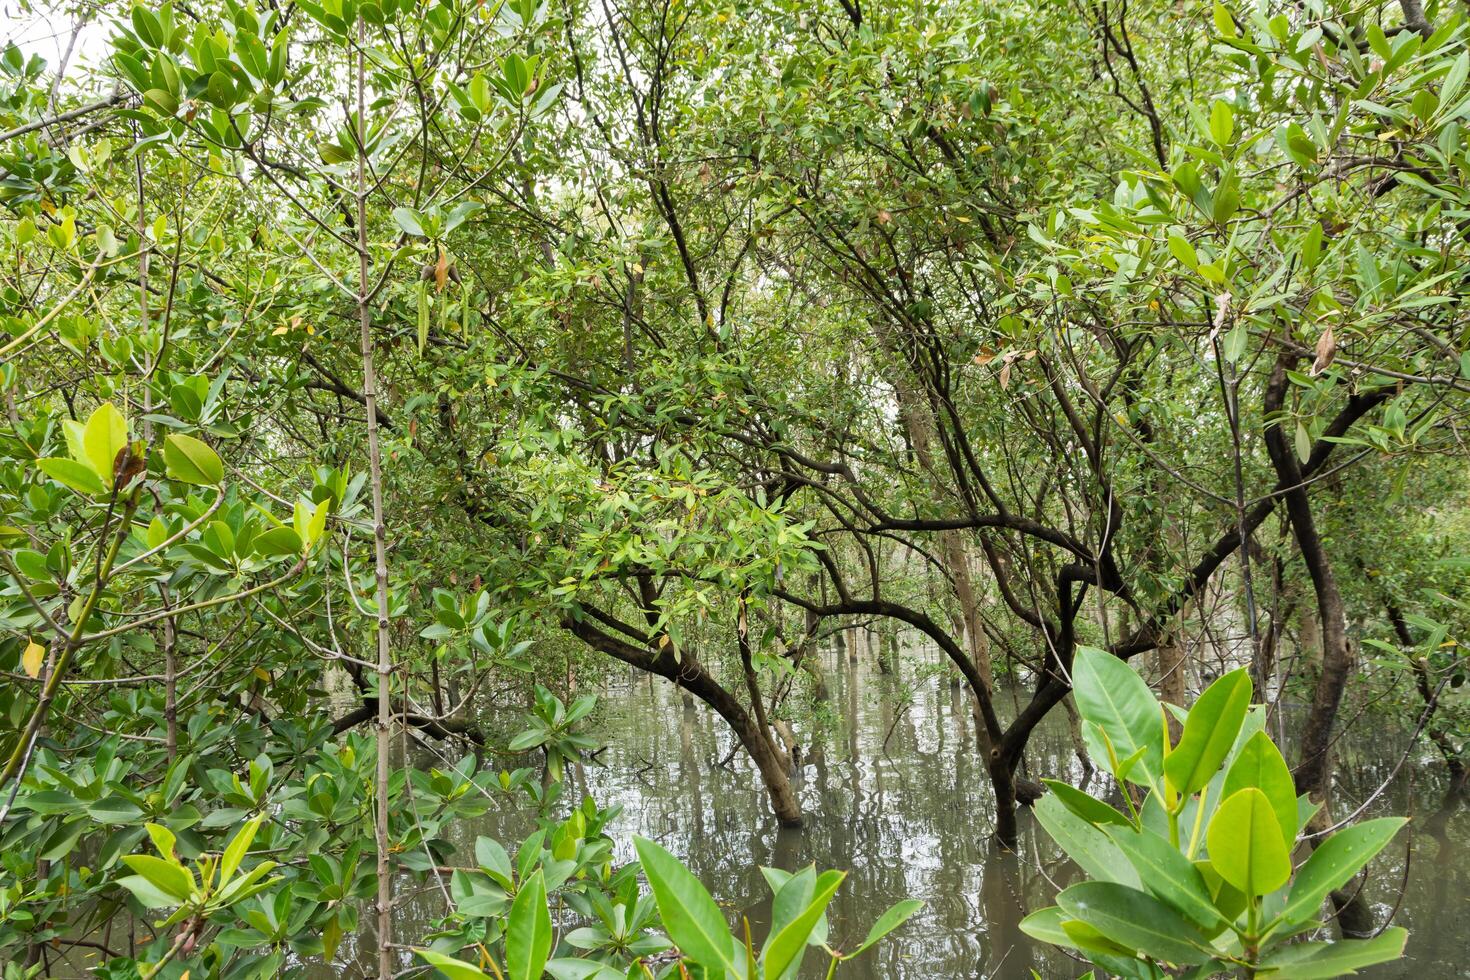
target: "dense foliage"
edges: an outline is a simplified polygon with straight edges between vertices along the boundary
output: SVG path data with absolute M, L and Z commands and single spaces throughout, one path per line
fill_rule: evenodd
M 1334 842 L 1333 749 L 1348 714 L 1391 717 L 1434 751 L 1453 791 L 1464 788 L 1470 732 L 1462 636 L 1470 623 L 1467 477 L 1470 24 L 1449 0 L 836 4 L 778 0 L 306 0 L 208 3 L 84 4 L 49 11 L 76 28 L 58 64 L 11 44 L 0 61 L 0 665 L 0 951 L 6 979 L 92 970 L 106 977 L 266 977 L 351 957 L 385 977 L 422 966 L 414 947 L 530 978 L 550 957 L 568 975 L 792 975 L 803 949 L 827 942 L 822 916 L 839 876 L 771 873 L 777 926 L 763 948 L 729 929 L 703 890 L 654 849 L 618 866 L 597 804 L 562 798 L 560 775 L 596 750 L 591 692 L 613 666 L 665 679 L 718 715 L 753 766 L 782 825 L 808 821 L 790 777 L 803 745 L 821 740 L 822 646 L 852 630 L 937 648 L 971 703 L 995 807 L 976 831 L 1017 847 L 1027 742 L 1053 711 L 1078 714 L 1079 749 L 1104 759 L 1075 683 L 1086 647 L 1178 707 L 1222 673 L 1268 707 L 1278 735 L 1296 703 L 1289 798 L 1307 797 L 1304 840 Z M 455 832 L 490 805 L 524 807 L 539 827 L 515 852 Z M 395 935 L 395 891 L 439 891 L 445 916 L 433 935 Z M 1170 827 L 1200 786 L 1139 766 Z M 1377 928 L 1341 893 L 1333 898 L 1346 932 Z M 1115 763 L 1120 807 L 1144 806 Z

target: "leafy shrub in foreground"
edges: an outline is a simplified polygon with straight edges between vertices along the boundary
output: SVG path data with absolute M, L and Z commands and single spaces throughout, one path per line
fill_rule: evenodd
M 1061 891 L 1054 906 L 1027 916 L 1021 928 L 1034 938 L 1079 951 L 1102 968 L 1122 978 L 1277 976 L 1301 980 L 1338 977 L 1403 954 L 1407 930 L 1390 927 L 1371 940 L 1291 941 L 1321 926 L 1319 914 L 1329 893 L 1349 881 L 1407 822 L 1400 818 L 1374 819 L 1343 829 L 1324 840 L 1294 869 L 1292 859 L 1316 806 L 1298 795 L 1285 759 L 1263 729 L 1264 711 L 1251 707 L 1252 683 L 1244 668 L 1225 674 L 1208 687 L 1188 712 L 1170 707 L 1183 723 L 1178 743 L 1170 741 L 1167 712 L 1128 664 L 1100 650 L 1082 648 L 1074 668 L 1074 690 L 1086 738 L 1122 788 L 1126 813 L 1074 787 L 1054 781 L 1035 809 L 1040 823 L 1090 878 Z M 1135 806 L 1128 785 L 1146 791 L 1141 805 Z

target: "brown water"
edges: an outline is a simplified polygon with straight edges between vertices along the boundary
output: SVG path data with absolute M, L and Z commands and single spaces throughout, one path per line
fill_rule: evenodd
M 683 707 L 677 690 L 640 674 L 606 686 L 591 728 L 608 746 L 596 764 L 572 775 L 571 797 L 589 793 L 603 806 L 623 805 L 611 832 L 628 859 L 632 834 L 653 837 L 684 859 L 736 921 L 746 915 L 760 937 L 769 896 L 757 866 L 839 868 L 851 871 L 833 906 L 831 936 L 836 945 L 852 947 L 886 906 L 910 895 L 928 903 L 919 914 L 878 948 L 837 971 L 846 980 L 970 978 L 1074 978 L 1087 969 L 1054 950 L 1037 948 L 1016 927 L 1027 912 L 1051 903 L 1055 891 L 1075 879 L 1076 871 L 1028 816 L 1019 855 L 997 854 L 988 844 L 993 808 L 963 693 L 922 652 L 908 656 L 895 677 L 829 652 L 825 658 L 831 695 L 824 743 L 801 769 L 799 791 L 808 826 L 795 832 L 778 828 L 754 769 L 738 751 L 731 760 L 732 737 L 722 721 L 702 706 Z M 1370 973 L 1372 977 L 1422 980 L 1470 974 L 1470 868 L 1466 861 L 1470 807 L 1440 811 L 1445 775 L 1430 751 L 1404 752 L 1408 736 L 1360 719 L 1339 742 L 1338 813 L 1347 814 L 1387 781 L 1364 815 L 1409 814 L 1415 819 L 1389 852 L 1376 860 L 1365 888 L 1381 922 L 1389 915 L 1412 931 L 1406 961 Z M 1061 710 L 1034 735 L 1028 755 L 1030 776 L 1084 780 Z M 492 813 L 465 830 L 465 853 L 478 833 L 516 841 L 529 825 L 524 814 Z M 442 912 L 442 899 L 428 895 L 400 910 L 408 929 Z M 811 957 L 808 972 L 822 976 Z

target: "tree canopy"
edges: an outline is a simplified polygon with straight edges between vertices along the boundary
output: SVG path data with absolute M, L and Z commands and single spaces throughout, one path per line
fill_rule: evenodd
M 1332 827 L 1332 750 L 1345 702 L 1369 698 L 1425 737 L 1462 785 L 1470 727 L 1459 636 L 1470 622 L 1465 430 L 1470 383 L 1467 9 L 1448 0 L 1050 3 L 581 0 L 193 0 L 58 6 L 74 41 L 58 64 L 12 43 L 0 58 L 0 671 L 1 952 L 40 968 L 48 943 L 88 942 L 118 910 L 155 908 L 161 884 L 138 863 L 218 853 L 221 889 L 253 846 L 276 862 L 101 976 L 270 975 L 294 955 L 328 958 L 369 908 L 383 977 L 404 967 L 390 941 L 394 875 L 438 875 L 455 825 L 507 791 L 550 807 L 536 772 L 483 764 L 528 705 L 547 765 L 582 758 L 577 689 L 620 663 L 666 679 L 719 715 L 759 775 L 780 824 L 808 821 L 790 781 L 795 745 L 821 737 L 799 693 L 822 689 L 819 647 L 854 626 L 938 648 L 970 699 L 995 804 L 983 832 L 1015 847 L 1022 762 L 1035 727 L 1069 701 L 1079 647 L 1131 662 L 1175 706 L 1231 666 L 1245 666 L 1258 700 L 1306 705 L 1291 776 Z M 549 828 L 543 894 L 609 857 L 593 845 L 607 816 L 588 803 Z M 499 918 L 468 912 L 482 877 L 455 881 L 442 951 L 499 941 Z M 263 902 L 260 921 L 209 931 L 245 899 Z M 438 758 L 421 766 L 395 754 L 409 740 Z

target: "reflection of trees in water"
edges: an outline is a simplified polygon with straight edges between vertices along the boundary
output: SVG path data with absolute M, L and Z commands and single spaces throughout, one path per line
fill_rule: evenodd
M 629 859 L 631 833 L 651 835 L 680 855 L 726 907 L 736 925 L 746 915 L 758 941 L 768 928 L 769 893 L 757 866 L 843 868 L 850 874 L 830 912 L 832 941 L 850 948 L 862 939 L 874 918 L 894 900 L 914 895 L 929 905 L 874 953 L 841 968 L 847 980 L 1003 977 L 1072 977 L 1085 971 L 1056 950 L 1035 948 L 1016 928 L 1027 911 L 1050 904 L 1057 888 L 1077 879 L 1077 872 L 1029 817 L 1024 819 L 1020 855 L 996 854 L 987 843 L 993 808 L 965 691 L 903 663 L 895 674 L 881 675 L 869 656 L 852 665 L 840 651 L 823 655 L 832 695 L 827 751 L 810 759 L 797 780 L 802 806 L 812 818 L 804 831 L 779 831 L 756 771 L 741 752 L 721 767 L 734 745 L 728 728 L 701 706 L 687 709 L 667 683 L 618 684 L 604 692 L 595 731 L 610 747 L 575 782 L 601 804 L 625 807 L 612 831 Z M 1462 975 L 1470 956 L 1470 932 L 1461 923 L 1470 894 L 1470 867 L 1466 866 L 1470 808 L 1441 811 L 1445 775 L 1430 756 L 1415 754 L 1366 814 L 1410 813 L 1413 853 L 1398 922 L 1412 929 L 1408 961 L 1371 975 L 1423 979 Z M 1404 739 L 1361 724 L 1337 745 L 1339 811 L 1350 813 L 1387 778 L 1403 753 Z M 1034 777 L 1085 783 L 1063 713 L 1056 711 L 1030 742 L 1027 771 Z M 534 824 L 514 801 L 504 800 L 458 840 L 461 855 L 473 854 L 473 837 L 486 833 L 509 843 L 520 840 Z M 1365 889 L 1381 919 L 1396 900 L 1406 861 L 1402 844 L 1376 861 Z M 443 902 L 430 893 L 409 904 L 402 914 L 427 922 L 441 911 Z M 914 685 L 913 702 L 899 714 L 894 696 L 905 682 Z M 1093 776 L 1089 791 L 1116 798 L 1108 778 Z
M 1408 747 L 1408 733 L 1388 731 L 1373 723 L 1361 723 L 1339 740 L 1336 749 L 1336 796 L 1345 815 L 1368 803 L 1362 817 L 1402 814 L 1412 817 L 1408 827 L 1370 866 L 1362 886 L 1380 923 L 1397 907 L 1394 922 L 1411 930 L 1405 961 L 1366 971 L 1369 976 L 1415 978 L 1464 976 L 1470 956 L 1470 931 L 1463 926 L 1470 897 L 1470 809 L 1464 796 L 1447 795 L 1449 780 L 1441 759 L 1425 744 Z

